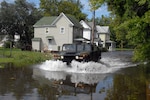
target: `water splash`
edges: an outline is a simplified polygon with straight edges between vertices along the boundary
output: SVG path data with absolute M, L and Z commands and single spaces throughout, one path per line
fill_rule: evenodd
M 71 65 L 71 69 L 67 71 L 74 73 L 107 73 L 111 71 L 109 70 L 110 68 L 104 64 L 96 62 L 82 62 L 72 61 Z
M 131 61 L 131 56 L 133 55 L 129 54 L 131 55 L 124 53 L 126 52 L 107 52 L 102 55 L 102 60 L 101 58 L 100 62 L 78 62 L 73 60 L 70 65 L 71 66 L 67 66 L 65 62 L 60 61 L 56 61 L 48 60 L 44 62 L 44 63 L 40 65 L 40 69 L 51 71 L 61 71 L 71 73 L 103 73 L 101 74 L 106 73 L 111 73 L 115 71 L 121 69 L 119 68 L 124 68 L 132 66 L 136 66 L 136 64 L 133 64 Z
M 51 60 L 47 60 L 41 64 L 40 67 L 40 68 L 44 70 L 55 71 L 64 71 L 68 68 L 67 67 L 66 63 L 58 60 L 56 61 Z

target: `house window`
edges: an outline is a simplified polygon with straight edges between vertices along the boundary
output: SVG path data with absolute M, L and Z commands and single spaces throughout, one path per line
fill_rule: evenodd
M 63 27 L 60 28 L 60 33 L 63 34 L 65 33 L 65 28 Z
M 48 27 L 47 29 L 46 27 L 45 32 L 48 33 L 49 31 Z

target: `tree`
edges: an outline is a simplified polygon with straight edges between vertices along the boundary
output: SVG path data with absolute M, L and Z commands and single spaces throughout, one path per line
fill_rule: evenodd
M 80 8 L 76 3 L 72 3 L 67 1 L 63 1 L 59 3 L 61 4 L 58 6 L 58 9 L 59 13 L 64 12 L 62 13 L 74 15 L 78 20 L 84 20 L 86 16 L 86 15 L 82 13 Z
M 147 48 L 150 48 L 150 30 L 149 32 L 150 24 L 148 15 L 149 17 L 150 15 L 150 1 L 148 0 L 133 0 L 135 1 L 127 0 L 122 0 L 118 1 L 110 0 L 106 0 L 107 4 L 108 4 L 109 10 L 111 10 L 114 15 L 115 13 L 115 19 L 119 18 L 120 20 L 117 25 L 116 27 L 114 24 L 116 31 L 114 32 L 120 31 L 120 33 L 117 33 L 123 36 L 124 34 L 124 38 L 126 38 L 129 42 L 131 44 L 135 47 L 135 51 L 134 60 L 147 61 L 149 61 L 150 59 L 150 49 Z M 122 40 L 121 37 L 120 39 Z
M 86 17 L 86 15 L 81 11 L 82 7 L 81 2 L 80 4 L 79 0 L 75 2 L 74 0 L 66 0 L 68 1 L 64 0 L 39 0 L 41 1 L 40 6 L 40 7 L 44 13 L 45 16 L 57 16 L 62 12 L 66 14 L 70 14 L 75 16 L 78 20 L 85 19 Z
M 11 34 L 15 34 L 14 30 L 15 31 L 14 29 L 15 27 L 14 28 L 13 24 L 15 21 L 15 13 L 14 15 L 15 11 L 15 8 L 13 4 L 8 4 L 8 3 L 4 1 L 1 3 L 0 14 L 0 30 L 1 28 L 0 33 L 3 34 L 1 33 L 11 35 Z
M 104 0 L 89 0 L 89 5 L 90 3 L 91 10 L 97 10 L 104 2 Z
M 112 17 L 111 16 L 107 17 L 102 15 L 101 17 L 97 18 L 95 18 L 95 23 L 101 26 L 107 26 L 111 24 L 112 22 Z
M 34 7 L 34 5 L 27 2 L 25 1 L 27 0 L 15 0 L 15 2 L 13 3 L 8 3 L 5 1 L 2 2 L 0 8 L 0 33 L 7 34 L 9 35 L 10 39 L 14 40 L 14 35 L 17 34 L 21 35 L 20 36 L 21 41 L 25 41 L 26 43 L 31 44 L 31 39 L 33 36 L 33 27 L 32 25 L 41 17 L 41 13 L 38 9 Z
M 40 7 L 44 13 L 45 16 L 55 16 L 59 15 L 58 12 L 58 8 L 59 4 L 58 0 L 40 0 Z
M 19 35 L 20 33 L 20 37 L 22 41 L 23 42 L 27 42 L 25 43 L 31 44 L 31 40 L 33 37 L 33 27 L 32 27 L 36 21 L 40 18 L 41 18 L 41 14 L 38 10 L 38 9 L 34 7 L 34 5 L 27 2 L 25 1 L 27 0 L 16 0 L 15 3 L 16 14 L 15 14 L 17 19 L 16 19 L 15 23 L 16 21 L 16 27 L 17 25 L 16 31 Z
M 95 10 L 96 10 L 103 4 L 103 0 L 89 0 L 89 4 L 91 8 L 91 10 L 93 13 L 93 19 L 92 23 L 93 21 L 92 30 L 92 36 L 91 34 L 92 38 L 91 42 L 94 43 L 94 35 L 95 31 L 94 33 L 95 29 Z

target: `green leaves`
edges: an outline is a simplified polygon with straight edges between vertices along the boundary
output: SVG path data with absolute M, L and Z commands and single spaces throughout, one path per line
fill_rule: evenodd
M 146 12 L 144 16 L 144 19 L 143 19 L 145 23 L 150 23 L 150 10 Z
M 139 5 L 141 5 L 145 4 L 147 0 L 134 0 L 137 1 Z
M 39 0 L 41 1 L 40 6 L 40 7 L 44 13 L 45 16 L 57 16 L 62 12 L 66 14 L 70 14 L 75 16 L 78 20 L 85 19 L 86 17 L 86 15 L 81 12 L 82 5 L 81 5 L 79 1 L 75 2 L 71 1 L 67 1 L 53 0 Z
M 121 1 L 115 0 L 109 0 L 105 1 L 107 2 L 109 9 L 111 9 L 114 13 L 115 15 L 114 22 L 111 26 L 115 25 L 114 26 L 114 28 L 113 28 L 116 35 L 116 38 L 117 42 L 124 41 L 122 42 L 127 42 L 135 48 L 134 60 L 143 61 L 145 61 L 150 60 L 150 39 L 150 2 L 149 0 L 133 0 L 135 1 L 127 0 L 119 0 Z
M 91 8 L 91 11 L 97 10 L 104 2 L 104 0 L 89 0 L 89 4 Z
M 41 17 L 41 12 L 36 8 L 35 8 L 33 4 L 29 3 L 25 0 L 15 0 L 15 2 L 13 3 L 8 3 L 4 1 L 1 3 L 0 10 L 0 33 L 6 34 L 10 36 L 12 40 L 14 37 L 14 36 L 16 33 L 20 35 L 21 42 L 22 41 L 23 41 L 30 44 L 31 43 L 31 39 L 33 35 L 33 29 L 32 25 Z

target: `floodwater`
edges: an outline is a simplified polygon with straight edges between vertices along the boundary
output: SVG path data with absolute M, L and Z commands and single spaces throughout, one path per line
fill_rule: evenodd
M 0 100 L 150 100 L 150 64 L 143 64 L 131 63 L 132 51 L 114 51 L 112 52 L 106 52 L 102 54 L 102 58 L 99 63 L 92 62 L 82 63 L 74 61 L 68 66 L 64 63 L 60 61 L 53 61 L 49 60 L 37 65 L 26 67 L 17 68 L 10 64 L 5 64 L 6 68 L 2 68 L 0 64 Z

